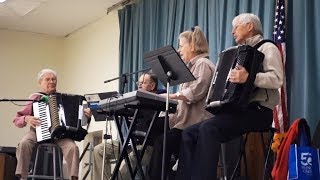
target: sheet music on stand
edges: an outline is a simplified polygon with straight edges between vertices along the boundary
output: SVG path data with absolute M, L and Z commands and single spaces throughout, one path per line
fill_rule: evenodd
M 170 45 L 155 50 L 147 53 L 145 53 L 144 57 L 145 61 L 150 65 L 152 70 L 157 76 L 164 86 L 166 86 L 167 92 L 165 117 L 164 130 L 163 148 L 162 165 L 162 172 L 161 179 L 164 180 L 166 179 L 165 174 L 166 164 L 165 160 L 166 148 L 166 143 L 167 139 L 166 135 L 169 118 L 168 116 L 169 110 L 168 112 L 169 106 L 169 87 L 177 85 L 183 83 L 195 80 L 195 78 L 186 65 L 182 60 L 179 55 L 171 45 Z
M 172 76 L 170 82 L 170 86 L 173 86 L 178 85 L 182 83 L 191 81 L 195 80 L 195 78 L 174 48 L 170 45 L 145 53 L 144 56 L 145 62 L 147 62 L 151 67 L 153 74 L 154 72 L 165 87 L 167 83 L 167 72 L 171 70 Z

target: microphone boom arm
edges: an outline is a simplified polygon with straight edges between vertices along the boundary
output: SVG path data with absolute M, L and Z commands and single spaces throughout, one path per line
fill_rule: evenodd
M 145 69 L 144 69 L 130 73 L 125 73 L 121 76 L 107 80 L 104 81 L 104 83 L 112 82 L 112 81 L 122 78 L 125 74 L 127 76 L 141 72 L 147 71 L 151 70 L 151 68 L 147 68 Z
M 5 99 L 0 99 L 0 102 L 13 102 L 11 101 L 16 102 L 26 102 L 30 101 L 35 102 L 39 102 L 40 100 L 25 99 L 9 99 L 3 98 Z
M 0 99 L 0 102 L 31 102 L 29 101 L 34 102 L 48 102 L 48 99 L 49 97 L 45 95 L 43 95 L 39 100 L 35 99 L 11 99 L 3 98 L 5 99 Z

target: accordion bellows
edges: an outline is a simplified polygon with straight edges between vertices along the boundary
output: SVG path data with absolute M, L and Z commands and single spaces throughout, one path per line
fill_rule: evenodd
M 250 96 L 255 88 L 254 83 L 256 75 L 262 68 L 262 62 L 264 58 L 264 54 L 259 51 L 255 48 L 248 45 L 243 45 L 239 46 L 236 46 L 225 50 L 219 54 L 219 59 L 217 63 L 217 67 L 212 79 L 208 94 L 206 101 L 206 110 L 214 114 L 224 111 L 229 111 L 240 110 L 246 108 L 249 102 Z M 247 81 L 243 84 L 233 83 L 228 80 L 230 71 L 239 65 L 243 66 L 248 72 L 249 74 Z

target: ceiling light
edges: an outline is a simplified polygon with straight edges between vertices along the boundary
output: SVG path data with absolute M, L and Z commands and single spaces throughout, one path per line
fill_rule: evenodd
M 6 1 L 7 0 L 0 0 L 0 3 L 2 3 Z

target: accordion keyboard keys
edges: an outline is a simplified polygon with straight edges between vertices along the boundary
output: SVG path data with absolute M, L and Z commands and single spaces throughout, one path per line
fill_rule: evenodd
M 49 130 L 51 126 L 51 122 L 50 118 L 49 109 L 46 102 L 34 102 L 33 105 L 34 116 L 39 118 L 42 124 L 36 127 L 36 132 L 37 142 L 40 142 L 45 141 L 51 139 L 51 135 L 50 130 Z

